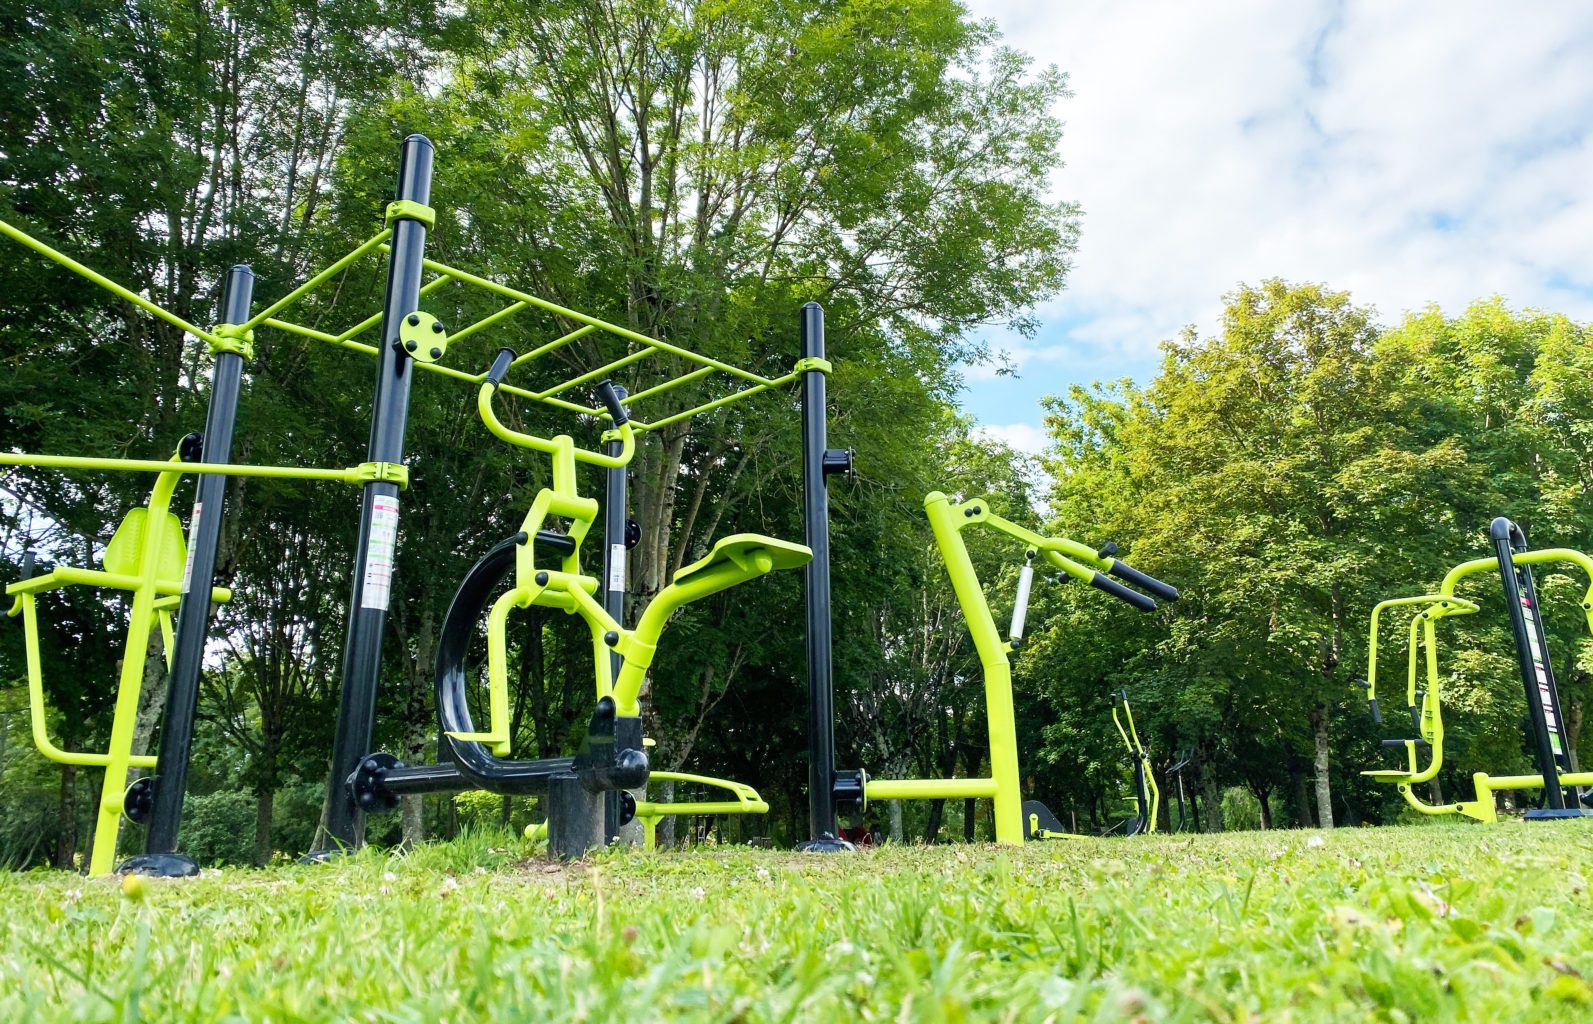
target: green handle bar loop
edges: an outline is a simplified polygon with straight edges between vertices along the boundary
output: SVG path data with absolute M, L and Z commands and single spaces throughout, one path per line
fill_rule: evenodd
M 687 773 L 664 771 L 649 772 L 649 781 L 690 783 L 729 791 L 735 799 L 723 801 L 703 801 L 665 802 L 637 801 L 635 815 L 644 825 L 644 849 L 656 850 L 656 830 L 659 820 L 666 816 L 701 815 L 768 814 L 769 807 L 753 787 L 742 783 Z
M 1479 605 L 1472 601 L 1457 597 L 1452 592 L 1404 597 L 1385 600 L 1375 605 L 1370 618 L 1368 654 L 1368 666 L 1365 680 L 1366 686 L 1366 696 L 1369 701 L 1376 699 L 1379 627 L 1380 615 L 1389 608 L 1429 605 L 1433 606 L 1418 613 L 1417 621 L 1424 615 L 1434 619 L 1457 615 L 1471 614 L 1479 611 Z M 1414 699 L 1414 684 L 1409 694 Z M 1486 564 L 1495 565 L 1490 559 Z
M 501 422 L 493 407 L 493 397 L 499 386 L 489 381 L 483 383 L 478 394 L 478 411 L 485 425 L 493 435 L 513 445 L 555 456 L 566 456 L 574 461 L 603 468 L 622 468 L 628 465 L 634 454 L 634 430 L 628 422 L 617 429 L 623 450 L 615 457 L 575 446 L 566 434 L 551 439 L 514 430 Z

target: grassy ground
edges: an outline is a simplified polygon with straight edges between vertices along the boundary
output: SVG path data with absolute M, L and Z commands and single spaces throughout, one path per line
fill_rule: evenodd
M 1038 1021 L 1593 1020 L 1593 903 L 1585 873 L 1593 845 L 1593 828 L 1578 823 L 1241 834 L 991 847 L 905 848 L 826 858 L 747 850 L 674 855 L 612 854 L 576 867 L 550 867 L 504 836 L 477 837 L 396 857 L 368 852 L 333 867 L 214 872 L 199 880 L 131 887 L 59 874 L 0 875 L 0 1021 L 81 1021 L 701 1021 Z

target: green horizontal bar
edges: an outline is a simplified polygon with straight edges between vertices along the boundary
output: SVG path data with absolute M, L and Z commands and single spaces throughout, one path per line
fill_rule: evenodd
M 517 365 L 539 358 L 597 330 L 596 326 L 586 325 L 578 329 L 543 345 L 523 355 L 518 356 L 511 365 Z
M 357 470 L 195 463 L 172 461 L 80 457 L 31 454 L 0 453 L 0 465 L 27 466 L 73 470 L 151 473 L 177 472 L 182 474 L 217 475 L 244 477 L 312 480 L 359 484 L 365 482 Z
M 630 396 L 626 400 L 626 406 L 632 408 L 641 401 L 652 396 L 665 392 L 676 386 L 692 382 L 716 371 L 714 367 L 704 366 L 685 375 L 664 382 Z
M 654 422 L 644 428 L 639 426 L 637 429 L 655 430 L 689 418 L 709 412 L 766 390 L 795 378 L 795 373 L 786 378 L 767 384 L 761 384 L 753 386 Z
M 383 245 L 392 234 L 390 227 L 385 229 L 349 253 L 342 257 L 283 297 L 253 316 L 247 323 L 242 326 L 245 330 L 262 324 L 318 287 L 366 254 Z
M 544 399 L 563 392 L 591 380 L 606 376 L 613 371 L 655 354 L 653 350 L 643 348 L 605 365 L 562 383 L 537 394 L 538 399 Z
M 32 250 L 71 270 L 95 284 L 172 325 L 213 345 L 221 344 L 219 339 L 210 332 L 198 327 L 62 253 L 1 219 L 0 232 Z
M 964 778 L 958 779 L 904 780 L 884 780 L 868 779 L 865 784 L 865 794 L 870 799 L 888 800 L 892 799 L 915 800 L 933 799 L 988 798 L 995 797 L 997 790 L 996 780 L 990 778 Z
M 449 335 L 448 340 L 451 345 L 501 320 L 521 311 L 527 307 L 525 303 L 517 301 Z M 439 277 L 437 281 L 447 281 L 447 277 Z
M 375 347 L 362 343 L 351 341 L 343 337 L 294 323 L 271 318 L 263 322 L 263 325 L 336 346 L 374 356 L 378 352 Z

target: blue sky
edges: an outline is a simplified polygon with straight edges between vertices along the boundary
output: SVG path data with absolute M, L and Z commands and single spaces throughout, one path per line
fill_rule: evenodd
M 1032 340 L 994 329 L 988 340 L 1017 363 L 1019 377 L 995 377 L 987 367 L 970 367 L 963 402 L 989 432 L 1029 450 L 1041 444 L 1039 399 L 1078 383 L 1129 376 L 1143 384 L 1155 371 L 1158 343 L 1191 323 L 1206 335 L 1216 330 L 1222 295 L 1238 284 L 1275 276 L 1345 289 L 1388 322 L 1433 303 L 1455 313 L 1477 298 L 1501 293 L 1512 302 L 1593 320 L 1593 4 L 1560 2 L 1519 5 L 1462 0 L 1401 2 L 1043 2 L 1039 0 L 967 0 L 977 16 L 994 18 L 1010 42 L 1069 73 L 1072 95 L 1057 107 L 1066 127 L 1053 194 L 1083 205 L 1083 235 L 1067 290 L 1041 308 L 1042 328 Z

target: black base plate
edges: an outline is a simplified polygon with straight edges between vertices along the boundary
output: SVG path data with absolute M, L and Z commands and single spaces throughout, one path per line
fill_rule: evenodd
M 194 861 L 186 856 L 178 853 L 154 853 L 134 856 L 125 861 L 116 868 L 116 874 L 171 878 L 194 877 L 200 875 L 200 869 Z
M 307 865 L 312 864 L 325 864 L 341 858 L 350 852 L 341 847 L 335 847 L 330 849 L 314 850 L 308 852 L 299 858 L 298 863 Z
M 855 846 L 848 841 L 828 835 L 824 835 L 796 845 L 796 851 L 806 853 L 844 853 L 855 852 Z
M 1593 808 L 1583 808 L 1570 807 L 1561 809 L 1547 808 L 1531 809 L 1526 811 L 1523 817 L 1527 820 L 1557 820 L 1593 817 Z

